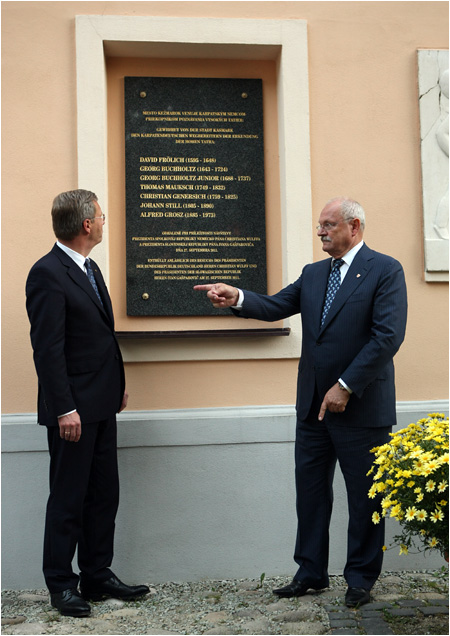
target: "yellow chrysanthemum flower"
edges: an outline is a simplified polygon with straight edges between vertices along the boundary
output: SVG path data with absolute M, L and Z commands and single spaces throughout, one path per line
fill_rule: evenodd
M 433 513 L 430 514 L 430 518 L 433 523 L 443 520 L 444 516 L 443 512 L 439 510 L 436 509 Z
M 433 480 L 428 480 L 425 486 L 425 488 L 427 492 L 431 492 L 435 490 L 436 484 Z
M 407 521 L 408 520 L 409 521 L 414 519 L 416 517 L 417 511 L 415 507 L 414 506 L 412 507 L 407 508 L 405 515 Z
M 438 544 L 439 543 L 435 537 L 432 537 L 430 540 L 428 545 L 432 548 L 436 547 Z
M 416 512 L 416 519 L 421 522 L 425 521 L 428 515 L 426 511 L 427 510 L 422 509 Z
M 381 518 L 379 513 L 376 511 L 375 511 L 372 516 L 372 520 L 374 524 L 378 524 L 379 523 Z
M 402 544 L 401 544 L 400 548 L 399 555 L 406 554 L 404 555 L 408 554 L 408 547 L 406 545 Z

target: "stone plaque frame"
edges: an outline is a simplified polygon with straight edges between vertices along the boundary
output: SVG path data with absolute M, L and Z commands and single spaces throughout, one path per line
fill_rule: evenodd
M 107 178 L 107 137 L 105 56 L 140 57 L 275 60 L 277 67 L 277 88 L 283 257 L 282 276 L 284 285 L 295 279 L 301 270 L 313 257 L 313 236 L 311 230 L 311 196 L 307 24 L 305 20 L 277 20 L 155 17 L 81 15 L 76 17 L 77 128 L 78 168 L 78 188 L 91 188 L 93 184 L 106 212 L 108 199 Z M 260 339 L 255 337 L 243 347 L 238 337 L 214 340 L 214 347 L 198 347 L 193 339 L 175 339 L 172 345 L 163 339 L 156 339 L 149 342 L 135 339 L 122 343 L 122 351 L 126 362 L 184 360 L 298 358 L 301 342 L 301 323 L 298 315 L 284 321 L 284 326 L 292 331 L 289 338 Z M 95 253 L 107 281 L 109 276 L 108 227 Z

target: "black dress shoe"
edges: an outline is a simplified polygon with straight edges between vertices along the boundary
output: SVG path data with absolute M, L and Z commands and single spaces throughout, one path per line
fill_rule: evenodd
M 307 591 L 312 588 L 309 585 L 294 579 L 291 583 L 284 587 L 273 590 L 273 593 L 282 598 L 286 598 L 297 597 L 305 595 Z
M 370 602 L 370 591 L 364 588 L 348 587 L 345 597 L 345 605 L 352 608 L 357 607 Z
M 64 616 L 79 617 L 88 616 L 91 611 L 89 604 L 83 599 L 77 589 L 73 588 L 56 593 L 50 593 L 51 605 L 57 609 Z
M 150 591 L 146 585 L 129 586 L 125 584 L 114 575 L 112 577 L 102 582 L 88 582 L 81 579 L 80 586 L 82 597 L 87 600 L 98 601 L 109 597 L 129 601 L 134 600 L 145 595 Z

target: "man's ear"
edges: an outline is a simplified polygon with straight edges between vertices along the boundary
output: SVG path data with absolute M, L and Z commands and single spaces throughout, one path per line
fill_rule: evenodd
M 360 219 L 356 218 L 354 219 L 353 219 L 351 223 L 352 225 L 352 236 L 356 236 L 360 230 L 361 228 L 361 223 Z
M 91 220 L 89 219 L 84 219 L 82 225 L 82 229 L 86 234 L 90 234 L 91 230 Z

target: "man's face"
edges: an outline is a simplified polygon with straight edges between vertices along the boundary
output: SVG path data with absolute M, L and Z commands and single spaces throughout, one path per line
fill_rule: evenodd
M 90 220 L 90 226 L 91 230 L 90 235 L 90 239 L 95 245 L 101 242 L 103 237 L 103 228 L 104 222 L 103 215 L 102 211 L 98 202 L 94 201 L 95 213 L 94 218 Z
M 355 226 L 355 220 L 344 222 L 340 210 L 340 201 L 328 203 L 320 214 L 319 221 L 319 227 L 316 234 L 321 238 L 323 250 L 335 258 L 339 258 L 346 254 L 356 243 L 355 237 L 357 233 Z

